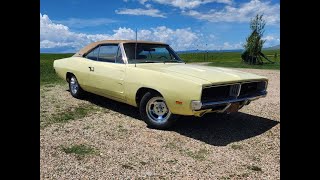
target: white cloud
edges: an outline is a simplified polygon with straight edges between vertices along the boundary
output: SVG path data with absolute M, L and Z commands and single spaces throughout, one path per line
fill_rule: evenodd
M 148 1 L 152 1 L 160 4 L 169 5 L 180 8 L 181 9 L 190 9 L 195 8 L 201 5 L 213 2 L 227 4 L 232 4 L 232 0 L 150 0 Z M 140 0 L 138 1 L 142 4 L 143 4 L 149 0 Z
M 63 24 L 70 27 L 79 28 L 95 26 L 106 25 L 108 24 L 117 22 L 117 21 L 112 19 L 106 18 L 102 18 L 88 19 L 70 18 L 66 20 L 57 20 L 52 22 L 59 24 Z
M 231 44 L 228 42 L 224 42 L 222 47 L 221 45 L 220 48 L 220 49 L 224 49 L 228 50 L 233 49 L 242 49 L 243 47 L 242 43 L 239 43 Z
M 139 0 L 140 3 L 143 4 L 149 0 Z
M 258 13 L 263 13 L 264 14 L 264 18 L 268 24 L 278 24 L 280 21 L 280 5 L 278 4 L 273 4 L 269 1 L 251 0 L 252 1 L 245 3 L 239 5 L 241 6 L 237 7 L 236 7 L 228 5 L 223 8 L 224 9 L 219 10 L 213 9 L 211 10 L 207 13 L 203 13 L 193 10 L 187 11 L 183 11 L 182 14 L 186 15 L 202 20 L 206 20 L 212 22 L 249 22 L 251 18 L 255 16 Z
M 208 36 L 213 39 L 215 38 L 215 35 L 211 34 Z
M 265 42 L 264 47 L 268 47 L 278 45 L 280 44 L 280 37 L 276 35 L 268 34 L 270 35 L 267 35 L 261 38 L 264 40 L 265 40 Z
M 114 11 L 118 14 L 136 15 L 142 15 L 156 17 L 166 18 L 167 17 L 163 14 L 157 9 L 145 9 L 139 8 L 135 9 L 131 9 L 123 8 L 125 9 L 116 10 Z
M 148 8 L 152 8 L 152 5 L 150 4 L 145 4 L 145 7 Z
M 128 39 L 135 40 L 135 30 L 125 27 L 121 27 L 112 31 L 114 33 L 106 34 L 95 34 L 77 33 L 72 31 L 65 25 L 52 22 L 48 16 L 40 14 L 40 48 L 45 49 L 52 49 L 56 48 L 63 49 L 68 49 L 68 52 L 75 52 L 89 43 L 101 40 L 114 39 Z M 199 32 L 195 32 L 190 28 L 172 29 L 165 26 L 154 27 L 156 28 L 144 29 L 138 29 L 138 40 L 145 40 L 165 42 L 169 44 L 176 50 L 188 50 L 195 49 L 204 50 L 221 49 L 219 50 L 228 49 L 238 49 L 242 48 L 242 43 L 233 43 L 225 42 L 222 44 L 216 44 L 215 39 L 217 38 L 214 34 L 206 35 Z M 265 47 L 268 47 L 270 42 L 272 46 L 280 43 L 279 37 L 271 34 L 265 36 L 266 41 Z
M 112 34 L 89 34 L 72 32 L 67 26 L 60 24 L 55 23 L 51 21 L 47 15 L 42 15 L 40 12 L 40 48 L 62 48 L 78 50 L 89 43 L 101 40 L 114 39 L 128 39 L 135 40 L 135 31 L 130 28 L 125 27 L 114 30 Z M 163 26 L 159 26 L 154 28 L 138 30 L 138 39 L 142 40 L 161 41 L 169 44 L 176 50 L 183 50 L 195 48 L 194 47 L 195 42 L 198 41 L 199 36 L 190 29 L 192 28 L 175 29 L 171 29 L 167 27 Z
M 277 40 L 281 40 L 279 38 L 273 35 L 268 35 L 264 37 L 261 39 L 268 41 Z

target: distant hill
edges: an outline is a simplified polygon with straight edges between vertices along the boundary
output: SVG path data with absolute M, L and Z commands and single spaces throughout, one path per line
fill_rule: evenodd
M 266 48 L 263 49 L 265 50 L 276 50 L 280 49 L 280 43 L 279 45 L 273 46 Z

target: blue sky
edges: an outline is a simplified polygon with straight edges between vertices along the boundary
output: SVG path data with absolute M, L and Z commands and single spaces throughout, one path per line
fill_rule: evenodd
M 40 52 L 75 52 L 90 42 L 107 39 L 135 39 L 135 29 L 138 28 L 138 40 L 149 40 L 165 42 L 169 44 L 176 50 L 189 50 L 198 49 L 203 50 L 240 49 L 246 38 L 250 32 L 249 25 L 250 20 L 257 13 L 263 13 L 267 23 L 265 28 L 264 39 L 266 40 L 265 47 L 267 47 L 280 44 L 280 5 L 279 0 L 107 0 L 40 0 Z

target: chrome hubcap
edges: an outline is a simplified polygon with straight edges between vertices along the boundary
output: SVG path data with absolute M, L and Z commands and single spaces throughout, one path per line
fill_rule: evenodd
M 163 98 L 161 97 L 153 97 L 148 101 L 146 111 L 149 118 L 150 119 L 155 122 L 161 124 L 166 122 L 169 118 L 171 114 L 170 110 L 168 109 L 166 104 Z
M 73 94 L 76 94 L 79 88 L 79 86 L 75 77 L 72 77 L 70 80 L 70 88 Z

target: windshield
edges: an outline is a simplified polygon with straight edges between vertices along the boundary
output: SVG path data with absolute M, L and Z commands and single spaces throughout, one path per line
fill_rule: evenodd
M 169 46 L 170 45 L 158 44 L 138 43 L 137 44 L 137 53 L 135 57 L 135 43 L 125 43 L 124 46 L 125 51 L 128 61 L 128 63 L 155 63 L 176 62 L 183 62 L 178 56 Z

